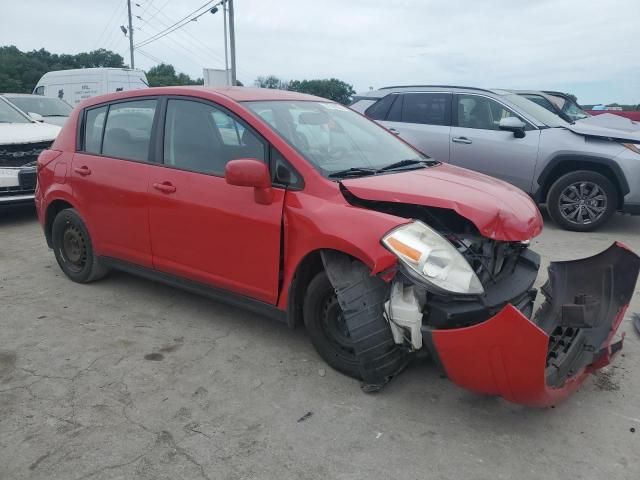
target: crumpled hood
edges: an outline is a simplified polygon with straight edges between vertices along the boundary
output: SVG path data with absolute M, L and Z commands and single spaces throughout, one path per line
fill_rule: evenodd
M 542 231 L 543 221 L 537 206 L 529 196 L 519 189 L 499 180 L 468 170 L 448 165 L 443 164 L 418 170 L 343 180 L 341 184 L 357 197 L 366 200 L 414 204 L 453 210 L 473 223 L 483 236 L 501 241 L 519 241 L 528 240 L 538 235 Z
M 640 125 L 636 122 L 621 116 L 610 114 L 602 114 L 575 121 L 575 124 L 569 124 L 566 128 L 575 133 L 586 136 L 606 138 L 635 143 L 640 143 Z
M 61 128 L 58 126 L 36 122 L 32 123 L 0 123 L 0 145 L 6 145 L 28 143 L 33 143 L 49 141 L 53 141 L 57 136 Z

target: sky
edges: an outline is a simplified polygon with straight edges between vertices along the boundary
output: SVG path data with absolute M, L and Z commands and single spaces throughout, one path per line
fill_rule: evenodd
M 574 93 L 583 105 L 609 102 L 640 104 L 640 0 L 234 0 L 238 78 L 246 85 L 252 84 L 257 76 L 273 74 L 284 79 L 338 78 L 353 85 L 358 92 L 387 85 L 420 84 L 439 84 L 522 89 L 552 89 Z M 120 30 L 120 25 L 127 25 L 126 0 L 0 0 L 4 10 L 0 19 L 0 45 L 15 45 L 22 50 L 43 48 L 56 53 L 74 53 L 107 47 L 121 54 L 129 64 L 128 40 Z M 136 67 L 147 69 L 161 60 L 194 77 L 202 77 L 202 67 L 224 68 L 223 17 L 220 11 L 214 15 L 208 14 L 161 39 L 140 48 L 135 54 Z M 134 17 L 134 39 L 136 44 L 164 29 L 204 4 L 205 0 L 131 0 Z

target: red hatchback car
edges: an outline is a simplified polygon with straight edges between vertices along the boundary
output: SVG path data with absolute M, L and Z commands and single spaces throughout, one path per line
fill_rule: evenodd
M 634 291 L 640 259 L 618 242 L 593 258 L 551 264 L 542 307 L 532 315 L 539 258 L 527 245 L 542 230 L 542 219 L 533 201 L 521 191 L 493 178 L 433 161 L 370 120 L 338 104 L 312 96 L 283 91 L 243 88 L 168 87 L 125 92 L 88 99 L 75 109 L 53 146 L 39 155 L 36 206 L 47 241 L 66 276 L 80 283 L 96 280 L 115 268 L 169 283 L 274 316 L 293 326 L 304 323 L 320 356 L 334 368 L 359 379 L 367 390 L 377 390 L 403 369 L 417 351 L 427 351 L 455 383 L 479 393 L 500 395 L 513 402 L 539 406 L 554 404 L 575 390 L 591 370 L 604 366 L 622 345 L 611 341 Z

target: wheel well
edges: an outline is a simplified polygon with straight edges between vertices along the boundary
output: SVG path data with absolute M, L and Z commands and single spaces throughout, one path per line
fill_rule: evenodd
M 71 204 L 63 200 L 55 200 L 51 202 L 47 208 L 45 216 L 45 236 L 48 246 L 52 249 L 52 228 L 53 222 L 58 213 L 64 209 L 73 208 Z
M 324 270 L 320 250 L 309 253 L 299 264 L 293 278 L 289 289 L 288 304 L 288 325 L 293 328 L 303 324 L 303 311 L 304 297 L 308 286 L 311 281 L 320 271 Z
M 600 174 L 606 177 L 613 184 L 616 189 L 617 195 L 617 206 L 623 205 L 624 199 L 624 195 L 622 186 L 618 177 L 612 168 L 605 164 L 584 160 L 565 160 L 557 164 L 548 174 L 537 196 L 540 203 L 545 203 L 550 188 L 557 179 L 564 175 L 573 171 L 584 170 L 592 171 Z

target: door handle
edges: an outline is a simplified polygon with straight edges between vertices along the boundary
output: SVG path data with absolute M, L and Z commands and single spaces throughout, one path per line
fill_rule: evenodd
M 392 127 L 388 129 L 390 132 L 396 135 L 398 135 L 401 133 L 398 130 Z
M 176 187 L 166 180 L 165 182 L 161 183 L 154 183 L 153 186 L 156 189 L 164 193 L 173 193 L 176 191 Z
M 454 137 L 453 139 L 452 137 L 452 142 L 456 143 L 467 144 L 472 144 L 472 141 L 465 137 Z
M 91 170 L 86 166 L 81 166 L 83 167 L 76 167 L 75 166 L 74 171 L 80 175 L 85 176 L 89 175 L 91 174 Z

